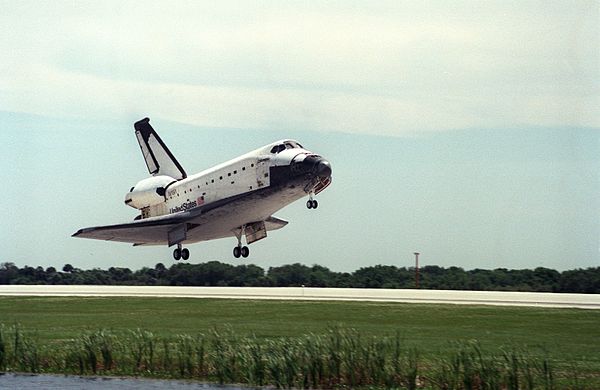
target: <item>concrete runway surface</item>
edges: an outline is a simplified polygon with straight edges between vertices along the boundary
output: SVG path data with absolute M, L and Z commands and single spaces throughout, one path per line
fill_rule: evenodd
M 150 286 L 55 285 L 0 285 L 0 296 L 62 296 L 95 297 L 129 296 L 134 297 L 172 297 L 205 298 L 256 299 L 363 301 L 417 303 L 456 304 L 514 306 L 570 308 L 600 309 L 600 294 L 569 294 L 547 293 L 479 291 L 439 290 L 385 289 L 282 287 L 204 287 Z

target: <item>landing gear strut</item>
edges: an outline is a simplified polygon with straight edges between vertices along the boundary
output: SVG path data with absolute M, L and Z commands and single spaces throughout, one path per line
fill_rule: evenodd
M 177 244 L 177 248 L 173 251 L 173 256 L 176 261 L 181 260 L 179 259 L 187 260 L 189 259 L 190 251 L 186 248 L 182 248 L 182 247 L 181 243 Z
M 242 235 L 245 230 L 245 225 L 244 227 L 243 225 L 238 234 L 236 231 L 236 236 L 238 240 L 238 244 L 233 250 L 233 257 L 238 258 L 242 257 L 247 258 L 249 255 L 249 248 L 246 246 L 242 246 Z

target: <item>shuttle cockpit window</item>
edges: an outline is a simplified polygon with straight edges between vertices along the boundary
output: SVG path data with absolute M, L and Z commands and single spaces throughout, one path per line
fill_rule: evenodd
M 301 145 L 294 141 L 285 141 L 286 149 L 300 148 L 304 148 Z
M 294 141 L 287 141 L 282 144 L 275 145 L 271 150 L 270 152 L 274 154 L 280 153 L 282 151 L 288 149 L 302 148 L 302 146 Z
M 271 153 L 276 154 L 286 149 L 286 146 L 284 144 L 280 144 L 275 146 L 271 149 Z

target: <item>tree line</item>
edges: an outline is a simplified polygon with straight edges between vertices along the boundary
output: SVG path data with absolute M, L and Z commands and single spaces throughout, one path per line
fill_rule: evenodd
M 89 270 L 78 269 L 67 263 L 61 269 L 25 266 L 21 268 L 10 262 L 0 263 L 0 284 L 61 284 L 202 286 L 300 287 L 377 288 L 415 288 L 415 268 L 384 265 L 363 267 L 353 272 L 336 272 L 319 265 L 308 266 L 297 263 L 264 269 L 255 265 L 233 265 L 216 261 L 197 264 L 177 263 L 168 268 L 163 263 L 133 271 L 129 268 L 111 267 L 106 270 L 96 268 Z M 511 270 L 506 268 L 465 270 L 459 267 L 442 267 L 432 265 L 419 268 L 419 287 L 425 289 L 518 291 L 577 293 L 600 293 L 600 267 L 561 271 L 545 268 Z

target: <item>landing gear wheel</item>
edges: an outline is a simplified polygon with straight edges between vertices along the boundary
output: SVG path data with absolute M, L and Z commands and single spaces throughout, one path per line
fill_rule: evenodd
M 312 209 L 313 207 L 313 202 L 312 200 L 308 200 L 306 203 L 306 205 L 308 209 Z
M 233 255 L 235 258 L 239 258 L 241 256 L 242 252 L 242 250 L 240 246 L 235 246 L 233 250 Z
M 246 246 L 245 246 L 241 248 L 241 256 L 245 258 L 247 258 L 249 255 L 249 248 Z
M 180 260 L 182 256 L 182 250 L 178 248 L 173 251 L 173 256 L 176 261 Z M 189 253 L 188 254 L 189 256 Z
M 312 200 L 312 207 L 313 209 L 317 209 L 318 205 L 318 204 L 317 200 Z
M 188 249 L 187 248 L 183 248 L 181 251 L 181 258 L 184 260 L 188 260 L 189 258 L 190 253 Z

